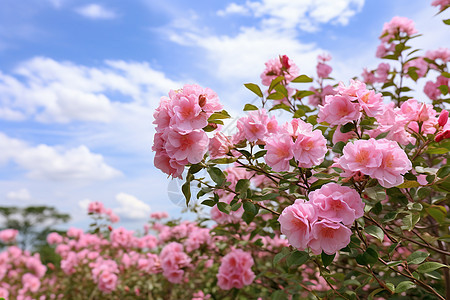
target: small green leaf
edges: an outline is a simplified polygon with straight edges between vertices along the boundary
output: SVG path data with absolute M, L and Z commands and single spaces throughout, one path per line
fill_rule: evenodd
M 366 227 L 364 230 L 370 235 L 376 238 L 381 242 L 383 242 L 384 238 L 384 234 L 383 230 L 380 227 L 373 225 Z
M 187 181 L 182 185 L 182 190 L 184 197 L 185 195 L 186 202 L 186 206 L 188 206 L 190 201 L 191 195 L 190 187 L 190 183 L 191 182 Z
M 216 205 L 217 202 L 211 199 L 206 199 L 208 200 L 204 200 L 201 204 L 206 205 L 212 207 L 215 205 Z
M 445 19 L 447 20 L 443 20 L 443 23 L 447 25 L 450 25 L 450 19 Z
M 322 251 L 321 256 L 324 267 L 326 267 L 330 265 L 333 261 L 335 257 L 336 254 L 329 255 Z
M 222 170 L 216 167 L 210 167 L 209 169 L 208 167 L 208 172 L 211 178 L 217 185 L 221 186 L 225 182 L 226 178 Z
M 430 216 L 431 216 L 437 221 L 440 223 L 443 223 L 447 214 L 445 207 L 436 205 L 429 206 L 431 207 L 426 208 L 426 210 Z
M 217 202 L 217 207 L 219 210 L 220 211 L 226 214 L 229 214 L 231 209 L 231 206 L 227 203 L 223 202 L 219 202 L 218 204 Z
M 416 181 L 406 180 L 401 184 L 396 187 L 399 188 L 408 188 L 419 187 L 420 185 L 421 184 Z
M 446 265 L 440 263 L 434 262 L 425 262 L 416 269 L 417 272 L 422 273 L 428 273 L 446 266 Z
M 414 252 L 408 256 L 407 261 L 408 264 L 419 264 L 423 262 L 430 254 L 426 252 L 421 251 L 418 251 Z
M 341 141 L 338 142 L 333 146 L 332 151 L 336 153 L 340 154 L 344 153 L 342 151 L 344 147 L 346 144 L 345 142 Z
M 272 80 L 270 84 L 269 89 L 268 88 L 269 93 L 273 90 L 275 86 L 279 84 L 279 83 L 285 79 L 285 77 L 283 76 L 278 76 L 278 77 Z M 283 97 L 284 99 L 284 96 Z
M 283 248 L 281 252 L 275 255 L 274 259 L 273 260 L 273 264 L 276 265 L 280 262 L 279 261 L 285 257 L 290 254 L 289 249 L 287 248 Z
M 236 211 L 241 207 L 242 203 L 241 202 L 237 202 L 232 205 L 231 206 L 231 211 Z
M 309 254 L 307 252 L 303 251 L 293 251 L 287 258 L 287 263 L 288 267 L 301 265 L 305 263 L 309 258 Z
M 297 77 L 290 82 L 303 83 L 311 82 L 314 80 L 306 75 L 301 75 Z
M 246 83 L 248 84 L 244 84 L 245 87 L 254 93 L 258 96 L 262 98 L 263 96 L 263 94 L 259 86 L 255 84 L 251 83 Z
M 249 104 L 245 104 L 244 109 L 242 110 L 247 111 L 258 110 L 258 107 L 254 106 L 256 105 Z
M 450 174 L 450 166 L 448 165 L 441 167 L 437 173 L 436 175 L 441 178 L 443 178 L 449 174 Z
M 341 133 L 346 133 L 351 131 L 355 128 L 353 123 L 349 122 L 342 126 L 340 128 Z
M 413 282 L 409 281 L 403 281 L 399 283 L 395 289 L 395 293 L 402 293 L 409 289 L 416 287 L 416 286 Z

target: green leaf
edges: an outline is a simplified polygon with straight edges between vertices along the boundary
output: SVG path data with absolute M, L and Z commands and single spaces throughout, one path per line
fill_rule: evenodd
M 384 238 L 384 234 L 383 230 L 379 227 L 374 225 L 370 225 L 372 226 L 369 226 L 364 229 L 366 233 L 367 233 L 372 236 L 376 238 L 381 242 L 383 242 Z
M 431 216 L 437 221 L 440 223 L 443 223 L 445 219 L 447 212 L 444 206 L 433 205 L 427 208 L 426 209 L 426 210 L 430 216 Z
M 420 185 L 421 184 L 416 181 L 406 180 L 401 184 L 396 187 L 399 188 L 408 188 L 419 187 Z
M 279 92 L 275 92 L 270 94 L 269 94 L 267 98 L 269 100 L 281 100 L 287 97 L 281 93 Z
M 436 175 L 441 178 L 443 178 L 450 174 L 450 166 L 448 165 L 441 167 L 437 173 Z
M 338 142 L 333 146 L 332 151 L 336 153 L 340 154 L 344 153 L 342 151 L 344 147 L 346 144 L 345 142 L 341 141 Z
M 300 99 L 305 97 L 310 96 L 315 94 L 316 93 L 312 91 L 300 90 L 302 91 L 298 91 L 295 95 L 296 98 Z
M 285 257 L 290 254 L 289 249 L 287 248 L 283 248 L 281 252 L 275 255 L 274 259 L 273 260 L 273 264 L 276 265 L 280 262 L 279 261 Z
M 226 178 L 222 170 L 216 167 L 211 167 L 207 170 L 211 178 L 216 184 L 220 186 L 223 185 L 226 179 Z
M 416 269 L 417 272 L 422 273 L 428 273 L 446 266 L 446 265 L 440 263 L 434 262 L 425 262 Z
M 301 109 L 297 109 L 299 110 L 296 110 L 293 116 L 293 118 L 299 118 L 303 116 L 305 116 L 305 111 Z
M 217 207 L 219 210 L 220 211 L 226 214 L 229 214 L 231 209 L 231 206 L 227 203 L 223 202 L 219 202 L 218 204 L 217 202 Z
M 378 260 L 378 254 L 375 250 L 371 248 L 367 248 L 367 249 L 363 254 L 356 256 L 356 260 L 358 264 L 364 265 L 373 264 L 377 262 Z
M 242 203 L 241 202 L 237 202 L 232 205 L 231 206 L 231 211 L 236 211 L 241 207 Z
M 191 195 L 190 187 L 190 183 L 191 182 L 187 181 L 182 185 L 182 190 L 184 197 L 185 195 L 186 202 L 186 206 L 188 206 L 190 201 Z
M 414 228 L 416 223 L 420 220 L 420 214 L 416 213 L 412 214 L 409 214 L 407 215 L 402 219 L 404 226 L 402 226 L 402 229 L 406 229 L 406 230 L 410 231 Z
M 444 148 L 437 148 L 432 147 L 428 148 L 425 152 L 425 153 L 432 154 L 445 154 L 449 152 L 448 149 Z
M 251 83 L 246 83 L 248 84 L 244 84 L 245 87 L 254 93 L 258 96 L 262 98 L 263 96 L 263 94 L 259 86 L 255 84 Z
M 329 255 L 322 251 L 321 256 L 324 267 L 326 267 L 330 265 L 333 261 L 335 257 L 336 254 Z
M 386 137 L 389 133 L 389 131 L 381 133 L 374 139 L 378 140 L 381 139 L 386 138 Z
M 421 251 L 417 251 L 415 252 L 414 252 L 408 256 L 407 261 L 408 264 L 419 264 L 423 262 L 430 254 L 430 253 L 425 252 Z
M 204 200 L 201 204 L 206 205 L 212 207 L 215 205 L 216 205 L 217 202 L 211 199 L 206 199 L 208 200 Z
M 290 82 L 303 83 L 311 82 L 314 80 L 306 75 L 301 75 L 297 77 Z
M 443 20 L 443 23 L 447 25 L 450 25 L 450 19 L 445 19 L 447 20 Z
M 279 83 L 285 79 L 285 77 L 283 76 L 278 76 L 278 77 L 272 80 L 270 84 L 269 89 L 268 88 L 269 93 L 273 90 L 275 86 L 279 84 Z M 284 96 L 283 97 L 284 99 Z
M 416 286 L 413 282 L 409 281 L 403 281 L 399 283 L 395 289 L 395 293 L 402 293 L 409 289 L 417 287 Z
M 296 266 L 304 264 L 309 259 L 309 255 L 307 252 L 303 251 L 293 251 L 287 258 L 287 263 L 288 267 Z
M 227 157 L 223 158 L 220 158 L 211 160 L 210 162 L 217 164 L 230 164 L 236 161 L 237 161 L 238 158 L 234 157 Z
M 250 185 L 250 180 L 248 179 L 239 179 L 236 185 L 235 190 L 235 191 L 239 193 L 239 198 L 246 198 L 247 196 L 247 190 L 249 189 Z
M 351 131 L 355 128 L 353 123 L 349 122 L 342 126 L 340 128 L 341 133 L 346 133 Z
M 256 159 L 264 156 L 267 152 L 267 150 L 261 150 L 254 154 L 254 158 Z
M 250 202 L 247 201 L 243 203 L 244 212 L 242 216 L 242 219 L 248 224 L 250 224 L 251 223 L 258 212 L 259 210 L 258 206 L 257 206 Z
M 278 104 L 272 107 L 269 111 L 271 111 L 279 109 L 283 109 L 289 112 L 290 112 L 290 107 L 287 105 L 283 103 L 279 103 L 281 104 Z
M 244 109 L 242 110 L 247 111 L 258 110 L 258 107 L 254 106 L 256 105 L 249 104 L 245 104 Z
M 225 110 L 221 110 L 223 111 L 213 113 L 208 119 L 208 122 L 215 121 L 213 120 L 226 119 L 231 118 L 231 116 Z

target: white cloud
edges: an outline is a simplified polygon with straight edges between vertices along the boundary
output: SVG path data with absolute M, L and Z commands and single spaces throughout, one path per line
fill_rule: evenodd
M 232 15 L 230 14 L 246 15 L 249 13 L 249 9 L 246 7 L 242 5 L 239 5 L 235 3 L 231 3 L 223 10 L 219 10 L 217 13 L 217 15 L 221 16 Z
M 117 17 L 117 14 L 113 11 L 102 6 L 94 3 L 80 7 L 75 11 L 84 17 L 97 20 L 98 19 L 113 19 Z
M 181 84 L 167 78 L 164 73 L 152 69 L 148 63 L 117 61 L 106 61 L 104 66 L 99 68 L 76 65 L 70 62 L 59 62 L 49 58 L 41 57 L 36 57 L 22 63 L 15 69 L 13 74 L 5 74 L 0 72 L 0 119 L 18 121 L 31 118 L 40 122 L 51 123 L 51 122 L 64 123 L 75 121 L 109 122 L 120 117 L 124 101 L 146 105 L 157 105 L 159 97 L 167 93 L 169 89 L 178 88 Z
M 124 193 L 120 193 L 116 195 L 116 200 L 120 205 L 120 207 L 114 208 L 113 207 L 113 211 L 125 219 L 145 219 L 149 218 L 149 215 L 151 210 L 149 205 L 138 199 L 134 196 Z
M 15 191 L 11 191 L 6 194 L 6 198 L 9 200 L 14 201 L 27 201 L 31 200 L 31 195 L 29 191 L 27 189 L 23 188 L 22 189 Z
M 34 147 L 28 145 L 23 141 L 11 138 L 0 132 L 0 143 L 2 146 L 0 150 L 0 163 L 5 163 L 12 161 L 28 171 L 27 176 L 34 179 L 65 180 L 104 180 L 113 178 L 119 176 L 121 172 L 106 164 L 102 155 L 93 153 L 84 145 L 75 148 L 67 149 L 60 147 L 53 147 L 42 144 Z
M 87 213 L 88 209 L 90 203 L 94 201 L 91 200 L 86 198 L 87 199 L 85 199 L 78 201 L 78 205 L 83 211 L 83 212 Z
M 251 11 L 254 17 L 262 19 L 263 26 L 270 28 L 288 29 L 299 28 L 306 31 L 315 31 L 321 23 L 326 23 L 331 22 L 336 24 L 347 25 L 350 18 L 361 10 L 364 4 L 365 0 L 299 0 L 295 1 L 289 0 L 263 0 L 259 1 L 246 1 L 245 6 L 234 3 L 229 4 L 226 9 L 218 12 L 219 15 L 224 15 L 234 13 L 242 14 Z

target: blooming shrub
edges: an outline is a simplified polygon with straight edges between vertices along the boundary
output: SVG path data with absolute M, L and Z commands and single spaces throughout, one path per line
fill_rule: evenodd
M 331 55 L 319 55 L 315 79 L 303 74 L 291 58 L 283 55 L 268 61 L 261 77 L 264 92 L 258 84 L 246 83 L 246 87 L 261 99 L 261 106 L 245 104 L 246 115 L 237 120 L 234 134 L 222 132 L 223 120 L 231 117 L 223 108 L 215 91 L 195 85 L 187 85 L 163 98 L 154 114 L 156 129 L 153 146 L 155 166 L 170 176 L 184 179 L 182 190 L 188 204 L 196 197 L 202 205 L 193 205 L 196 212 L 210 206 L 209 217 L 199 217 L 195 222 L 163 221 L 168 214 L 156 212 L 142 234 L 109 225 L 119 219 L 100 203 L 90 203 L 88 210 L 96 224 L 89 233 L 71 227 L 64 236 L 52 232 L 47 239 L 61 258 L 61 265 L 43 265 L 38 257 L 11 245 L 0 256 L 0 296 L 13 299 L 64 299 L 66 294 L 75 299 L 450 299 L 449 247 L 450 131 L 448 107 L 450 50 L 444 48 L 428 51 L 420 57 L 408 42 L 418 37 L 413 20 L 395 16 L 382 30 L 376 56 L 385 60 L 373 70 L 364 68 L 361 80 L 355 79 L 346 84 L 332 79 Z M 15 232 L 4 230 L 0 234 L 3 243 L 15 243 Z M 410 94 L 419 81 L 424 83 L 424 96 Z M 280 111 L 292 120 L 280 124 L 274 112 Z M 449 7 L 448 1 L 434 1 L 441 11 Z M 201 188 L 197 195 L 191 195 L 191 184 Z

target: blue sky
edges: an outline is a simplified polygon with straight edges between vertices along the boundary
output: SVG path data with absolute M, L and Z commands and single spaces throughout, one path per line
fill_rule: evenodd
M 425 35 L 414 42 L 416 46 L 425 50 L 450 46 L 449 29 L 440 21 L 449 15 L 434 16 L 438 9 L 430 6 L 431 1 L 381 0 L 310 0 L 201 1 L 145 0 L 123 1 L 32 0 L 28 1 L 2 0 L 0 14 L 0 205 L 51 205 L 72 214 L 71 225 L 84 227 L 87 223 L 83 208 L 88 201 L 101 201 L 121 216 L 123 225 L 136 228 L 144 222 L 151 211 L 167 211 L 176 216 L 180 216 L 181 207 L 173 203 L 178 196 L 164 174 L 153 167 L 151 147 L 153 137 L 152 114 L 162 96 L 186 83 L 197 83 L 216 91 L 229 112 L 242 115 L 243 104 L 252 100 L 252 95 L 244 89 L 242 83 L 258 82 L 266 60 L 281 54 L 288 54 L 305 74 L 314 75 L 317 55 L 328 51 L 332 56 L 333 77 L 344 82 L 361 72 L 365 65 L 374 68 L 380 62 L 374 55 L 383 24 L 396 15 L 408 17 L 416 21 L 416 29 Z

